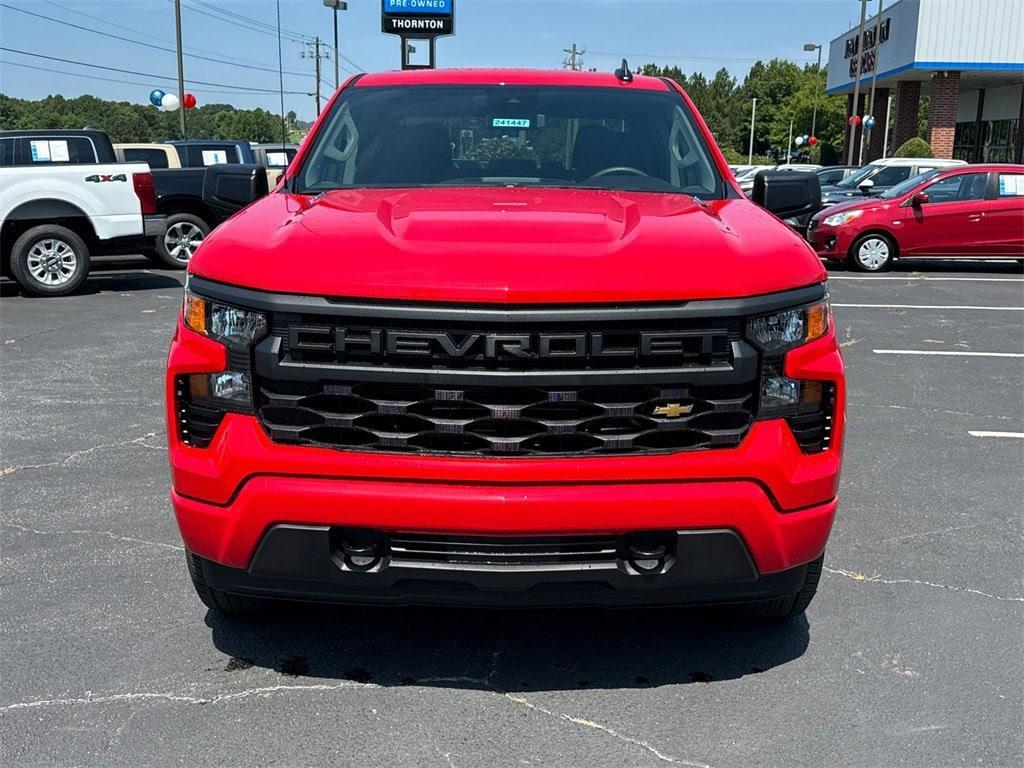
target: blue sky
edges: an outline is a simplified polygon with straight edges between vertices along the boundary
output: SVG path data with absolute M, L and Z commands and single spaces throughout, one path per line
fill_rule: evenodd
M 583 60 L 588 68 L 613 69 L 624 54 L 634 67 L 650 61 L 711 73 L 724 66 L 741 79 L 755 58 L 785 57 L 800 62 L 814 59 L 802 50 L 804 42 L 826 43 L 856 22 L 860 4 L 853 0 L 479 0 L 457 0 L 456 36 L 438 40 L 439 66 L 497 66 L 560 67 L 564 49 L 574 42 L 588 51 Z M 111 99 L 145 102 L 152 87 L 176 92 L 176 57 L 158 47 L 174 48 L 174 0 L 0 0 L 0 46 L 127 71 L 101 70 L 0 50 L 0 92 L 27 99 L 58 93 L 70 97 L 88 93 Z M 240 106 L 278 110 L 277 42 L 264 25 L 274 25 L 277 5 L 271 0 L 182 0 L 184 49 L 213 60 L 185 57 L 186 80 L 202 80 L 216 85 L 186 85 L 202 103 L 227 102 Z M 349 10 L 341 14 L 342 71 L 393 69 L 399 65 L 399 40 L 380 32 L 380 0 L 348 0 Z M 283 43 L 285 76 L 286 106 L 308 120 L 314 115 L 312 60 L 299 58 L 305 47 L 293 37 Z M 281 0 L 282 27 L 291 33 L 332 39 L 331 12 L 318 0 Z M 145 44 L 140 45 L 57 24 L 38 15 L 96 29 Z M 251 19 L 249 29 L 211 17 L 223 9 L 235 20 Z M 324 61 L 323 79 L 333 86 L 333 62 Z M 273 93 L 231 91 L 226 86 L 269 90 Z M 73 75 L 11 65 L 30 65 Z

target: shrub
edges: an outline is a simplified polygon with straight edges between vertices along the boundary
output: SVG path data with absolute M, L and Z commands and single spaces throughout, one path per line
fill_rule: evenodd
M 920 138 L 915 137 L 908 140 L 897 149 L 892 156 L 898 158 L 933 158 L 934 154 L 931 148 L 927 142 Z

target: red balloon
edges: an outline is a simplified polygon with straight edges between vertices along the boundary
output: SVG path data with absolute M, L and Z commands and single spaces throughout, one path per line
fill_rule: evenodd
M 193 94 L 189 93 L 185 93 L 184 96 L 183 104 L 186 109 L 192 109 L 196 107 L 197 102 L 196 98 Z
M 854 115 L 849 118 L 848 122 L 851 126 L 855 126 L 861 124 L 861 117 L 858 115 Z
M 810 136 L 808 139 L 808 143 L 810 146 L 814 146 L 817 144 L 818 140 L 815 136 Z

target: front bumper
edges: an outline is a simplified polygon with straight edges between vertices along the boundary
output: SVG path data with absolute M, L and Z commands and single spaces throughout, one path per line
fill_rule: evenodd
M 167 411 L 173 506 L 186 548 L 200 557 L 209 586 L 232 592 L 314 600 L 526 604 L 617 604 L 717 602 L 759 599 L 798 591 L 807 564 L 823 552 L 835 515 L 843 439 L 845 392 L 842 363 L 834 333 L 789 352 L 784 363 L 786 376 L 832 382 L 836 391 L 831 444 L 821 453 L 803 454 L 784 419 L 755 422 L 738 447 L 644 455 L 494 458 L 363 453 L 272 442 L 253 415 L 227 414 L 207 448 L 184 445 L 177 434 L 174 393 L 177 375 L 224 370 L 228 364 L 225 347 L 179 326 L 169 355 Z M 492 537 L 620 536 L 650 531 L 688 542 L 669 570 L 653 575 L 624 574 L 622 564 L 570 564 L 537 572 L 479 573 L 441 563 L 414 567 L 391 565 L 376 573 L 346 573 L 331 552 L 332 532 L 350 528 L 371 529 L 388 538 L 402 533 Z M 731 536 L 728 556 L 704 537 L 711 534 Z M 280 539 L 281 532 L 297 528 L 303 536 Z
M 807 239 L 809 243 L 820 257 L 832 260 L 846 260 L 849 247 L 852 240 L 847 227 L 832 227 L 823 224 L 819 221 L 816 225 L 813 221 L 808 230 Z
M 802 589 L 806 576 L 806 564 L 768 575 L 759 575 L 741 538 L 734 530 L 718 529 L 665 532 L 666 553 L 656 573 L 641 572 L 632 566 L 622 545 L 599 555 L 596 545 L 571 544 L 579 539 L 549 537 L 551 549 L 561 546 L 562 559 L 540 557 L 544 539 L 466 539 L 460 542 L 438 537 L 419 537 L 417 548 L 409 548 L 409 537 L 383 538 L 379 560 L 369 569 L 355 569 L 346 561 L 341 540 L 344 531 L 326 526 L 277 525 L 268 530 L 248 568 L 233 568 L 200 558 L 199 563 L 206 585 L 233 594 L 307 601 L 391 605 L 452 605 L 489 607 L 685 605 L 689 604 L 743 602 L 791 595 Z M 514 563 L 510 549 L 521 555 Z

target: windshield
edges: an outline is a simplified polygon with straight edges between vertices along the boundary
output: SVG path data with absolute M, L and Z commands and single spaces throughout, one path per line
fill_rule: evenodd
M 876 197 L 886 199 L 891 199 L 899 197 L 911 191 L 918 186 L 936 177 L 942 171 L 933 169 L 919 174 L 908 179 L 886 190 Z
M 836 186 L 844 188 L 856 188 L 859 183 L 878 170 L 878 166 L 870 165 L 866 165 L 841 181 L 837 182 Z
M 724 198 L 727 189 L 689 110 L 677 93 L 591 87 L 455 85 L 451 86 L 380 86 L 347 88 L 336 101 L 296 177 L 296 191 L 309 193 L 360 187 L 511 186 L 547 186 L 680 193 L 709 198 Z

